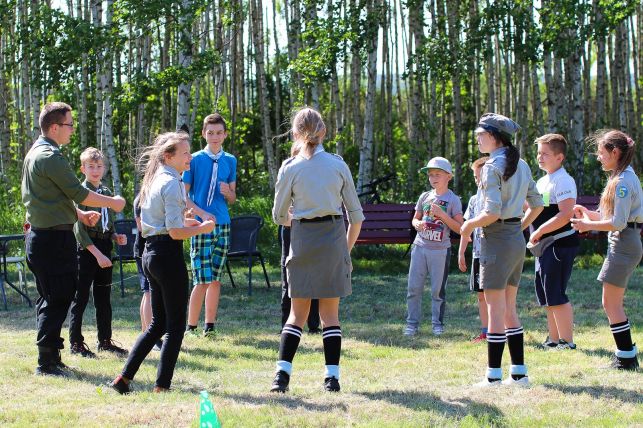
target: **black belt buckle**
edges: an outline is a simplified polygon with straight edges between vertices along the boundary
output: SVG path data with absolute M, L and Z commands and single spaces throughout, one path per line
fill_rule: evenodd
M 514 217 L 512 218 L 503 219 L 499 219 L 495 222 L 502 223 L 517 223 L 521 222 L 521 218 L 519 217 Z
M 39 230 L 60 231 L 73 231 L 73 224 L 59 224 L 61 225 L 57 225 L 49 227 L 43 227 L 45 228 L 31 226 L 32 231 L 33 230 Z
M 627 225 L 627 227 L 635 229 L 643 229 L 643 223 L 633 222 L 628 222 Z
M 167 241 L 172 241 L 173 239 L 171 238 L 169 234 L 159 234 L 161 235 L 156 235 L 145 237 L 146 243 L 156 242 Z
M 325 215 L 327 216 L 317 217 L 309 219 L 304 218 L 300 219 L 301 224 L 302 223 L 311 223 L 320 222 L 331 221 L 334 219 L 339 219 L 343 217 L 344 216 L 338 215 Z
M 87 231 L 89 237 L 92 238 L 96 239 L 107 240 L 111 239 L 112 235 L 112 232 L 100 232 L 92 230 L 88 230 L 90 231 Z

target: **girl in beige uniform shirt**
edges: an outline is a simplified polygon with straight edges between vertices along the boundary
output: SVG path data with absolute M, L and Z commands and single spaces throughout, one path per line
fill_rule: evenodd
M 275 189 L 275 198 L 273 208 L 273 220 L 278 224 L 287 224 L 289 217 L 289 209 L 292 205 L 291 242 L 290 251 L 285 263 L 292 303 L 290 314 L 282 332 L 276 374 L 270 392 L 287 392 L 292 368 L 292 362 L 301 338 L 303 325 L 307 320 L 311 299 L 319 299 L 319 313 L 323 329 L 322 333 L 326 366 L 324 381 L 326 391 L 339 391 L 339 364 L 342 336 L 338 317 L 339 299 L 351 293 L 351 266 L 350 252 L 358 236 L 364 218 L 350 171 L 341 157 L 324 151 L 322 142 L 327 130 L 320 114 L 311 108 L 304 108 L 295 114 L 292 123 L 292 135 L 296 143 L 301 145 L 300 153 L 284 161 L 280 169 Z M 346 231 L 342 214 L 343 204 L 349 220 L 348 232 Z
M 596 133 L 593 138 L 597 147 L 597 155 L 603 169 L 611 173 L 600 200 L 599 211 L 591 211 L 580 205 L 574 207 L 575 217 L 572 221 L 573 227 L 581 233 L 591 230 L 607 231 L 609 247 L 604 263 L 597 279 L 603 283 L 603 304 L 617 348 L 611 366 L 623 370 L 634 370 L 638 369 L 637 349 L 632 340 L 629 321 L 624 310 L 624 296 L 630 277 L 640 262 L 643 252 L 641 240 L 641 229 L 643 225 L 643 193 L 640 180 L 630 165 L 634 157 L 635 149 L 634 141 L 626 134 L 617 130 L 603 130 Z

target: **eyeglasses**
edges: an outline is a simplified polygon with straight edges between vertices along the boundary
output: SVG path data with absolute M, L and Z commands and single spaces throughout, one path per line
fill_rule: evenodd
M 71 128 L 74 128 L 75 127 L 74 123 L 57 123 L 57 125 L 62 126 L 67 126 Z

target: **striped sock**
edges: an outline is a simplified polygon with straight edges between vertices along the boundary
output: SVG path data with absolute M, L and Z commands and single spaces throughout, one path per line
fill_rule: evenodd
M 289 324 L 285 324 L 282 330 L 277 366 L 277 370 L 282 370 L 291 375 L 292 361 L 297 350 L 302 334 L 302 329 L 295 325 Z
M 500 369 L 501 367 L 502 356 L 506 340 L 506 335 L 503 333 L 495 333 L 487 332 L 488 358 L 488 373 L 490 369 Z M 499 380 L 501 376 L 497 378 L 488 378 L 489 381 Z M 499 371 L 497 370 L 493 370 L 493 374 Z
M 512 366 L 524 366 L 524 330 L 522 326 L 518 327 L 508 328 L 505 331 L 507 342 L 512 362 Z M 519 373 L 511 373 L 512 379 L 517 380 L 525 376 L 525 374 Z
M 631 331 L 630 327 L 629 320 L 625 320 L 624 322 L 617 323 L 609 325 L 615 341 L 617 349 L 621 351 L 630 351 L 633 349 L 633 345 L 631 335 Z
M 339 380 L 339 365 L 341 350 L 342 332 L 340 326 L 323 327 L 322 334 L 326 368 L 325 377 L 334 377 Z

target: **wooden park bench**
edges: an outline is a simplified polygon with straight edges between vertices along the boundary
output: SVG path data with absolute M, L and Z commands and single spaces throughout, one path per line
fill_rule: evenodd
M 362 204 L 365 219 L 356 243 L 358 245 L 383 244 L 411 244 L 415 238 L 416 232 L 411 222 L 415 212 L 415 204 L 376 203 L 376 204 Z M 600 200 L 600 196 L 578 196 L 577 203 L 586 207 L 591 210 L 596 210 Z M 593 231 L 580 234 L 580 239 L 605 239 L 606 233 Z M 452 233 L 452 243 L 457 245 L 459 235 Z

